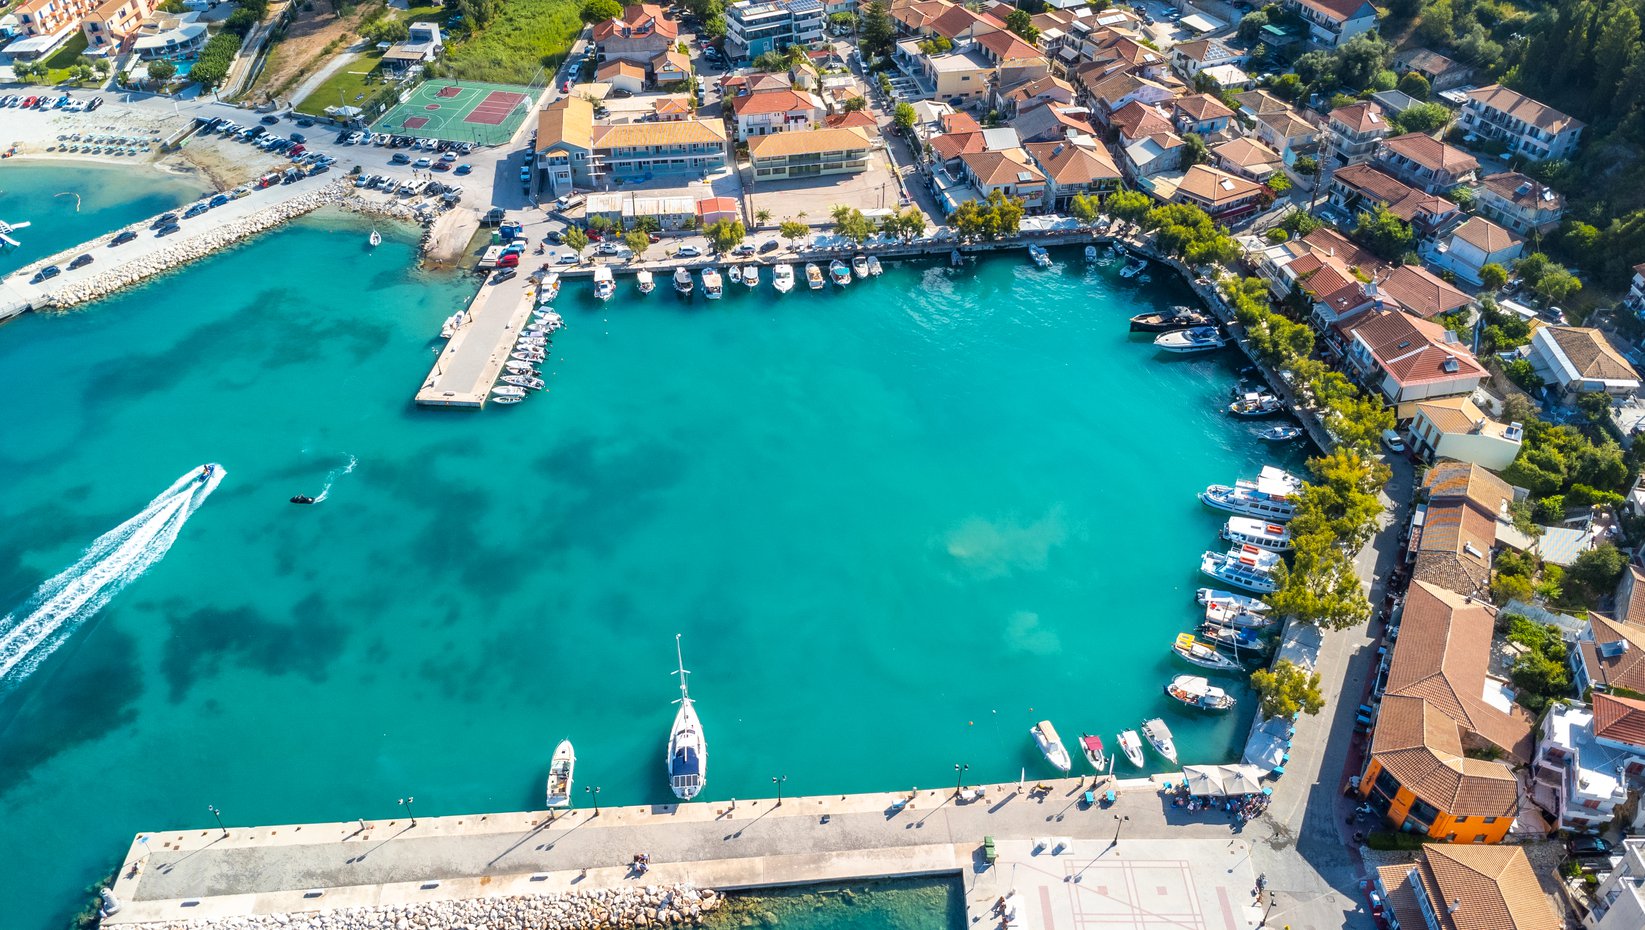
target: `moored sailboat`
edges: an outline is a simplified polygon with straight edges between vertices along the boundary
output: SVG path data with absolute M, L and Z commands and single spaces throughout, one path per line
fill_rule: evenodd
M 679 709 L 670 732 L 665 759 L 669 775 L 669 785 L 675 796 L 683 800 L 691 800 L 700 792 L 706 781 L 706 744 L 700 723 L 687 687 L 688 672 L 683 667 L 683 654 L 680 647 L 680 634 L 676 634 L 676 642 L 681 698 L 677 700 Z
M 1192 633 L 1183 633 L 1178 635 L 1172 649 L 1179 657 L 1196 666 L 1222 672 L 1234 672 L 1243 670 L 1241 665 L 1221 654 L 1212 646 L 1197 640 Z

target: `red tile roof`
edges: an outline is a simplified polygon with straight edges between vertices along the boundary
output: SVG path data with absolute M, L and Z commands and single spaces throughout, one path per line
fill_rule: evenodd
M 1329 121 L 1340 123 L 1357 132 L 1387 131 L 1389 127 L 1386 117 L 1379 105 L 1369 101 L 1362 101 L 1333 110 L 1329 115 Z
M 1595 691 L 1593 695 L 1593 725 L 1595 736 L 1636 746 L 1645 747 L 1645 701 Z

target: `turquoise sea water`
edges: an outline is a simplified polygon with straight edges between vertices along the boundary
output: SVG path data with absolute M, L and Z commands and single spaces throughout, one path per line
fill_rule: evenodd
M 0 396 L 9 397 L 0 444 L 0 611 L 25 610 L 34 590 L 201 462 L 221 462 L 228 474 L 179 531 L 169 553 L 89 620 L 61 628 L 62 646 L 0 698 L 0 825 L 30 851 L 0 873 L 6 927 L 52 929 L 141 829 L 209 825 L 214 804 L 230 825 L 392 816 L 408 794 L 422 816 L 537 806 L 549 753 L 562 736 L 576 740 L 579 785 L 601 787 L 602 804 L 669 801 L 661 759 L 675 691 L 672 635 L 680 631 L 711 753 L 705 798 L 761 796 L 783 774 L 788 796 L 945 785 L 963 763 L 970 783 L 1050 775 L 1025 732 L 1050 717 L 1068 740 L 1166 715 L 1185 762 L 1226 761 L 1247 727 L 1250 700 L 1226 717 L 1193 716 L 1168 704 L 1160 686 L 1182 667 L 1167 648 L 1196 618 L 1197 561 L 1221 523 L 1193 494 L 1280 458 L 1224 413 L 1235 357 L 1166 358 L 1126 331 L 1126 316 L 1188 296 L 1168 277 L 1140 289 L 1068 252 L 1047 272 L 1013 253 L 961 270 L 906 263 L 848 289 L 684 303 L 665 291 L 596 304 L 585 282 L 567 284 L 559 308 L 569 321 L 544 369 L 552 390 L 516 407 L 470 412 L 415 409 L 409 401 L 432 361 L 440 322 L 468 297 L 470 284 L 414 271 L 411 231 L 396 231 L 374 252 L 352 219 L 318 216 L 72 315 L 28 316 L 0 329 Z M 321 491 L 324 504 L 296 508 L 286 498 Z
M 88 163 L 68 168 L 53 164 L 8 161 L 0 166 L 0 221 L 15 223 L 26 221 L 32 224 L 12 235 L 21 244 L 16 248 L 0 246 L 0 276 L 75 244 L 189 202 L 205 191 L 198 180 L 152 170 Z
M 964 894 L 958 879 L 917 878 L 901 880 L 791 888 L 734 894 L 704 922 L 707 930 L 732 930 L 751 926 L 780 930 L 965 930 Z

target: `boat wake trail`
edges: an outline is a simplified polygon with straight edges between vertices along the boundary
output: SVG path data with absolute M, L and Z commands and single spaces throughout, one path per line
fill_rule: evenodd
M 338 478 L 352 472 L 357 464 L 357 459 L 349 454 L 347 464 L 333 469 L 328 473 L 325 484 L 320 494 L 315 497 L 313 503 L 319 503 L 325 501 L 333 485 Z
M 71 635 L 77 624 L 87 619 L 163 557 L 176 540 L 185 522 L 216 488 L 226 473 L 221 466 L 213 466 L 203 482 L 200 469 L 192 470 L 154 499 L 138 514 L 95 540 L 75 564 L 44 583 L 22 607 L 0 619 L 0 694 L 20 682 Z

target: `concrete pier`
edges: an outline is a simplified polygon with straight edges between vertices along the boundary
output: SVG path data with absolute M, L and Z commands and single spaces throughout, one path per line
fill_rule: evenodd
M 952 790 L 626 807 L 463 816 L 167 832 L 141 835 L 131 847 L 114 889 L 123 906 L 104 925 L 137 925 L 187 919 L 221 924 L 242 917 L 682 883 L 720 891 L 917 875 L 951 875 L 963 882 L 970 922 L 994 927 L 993 904 L 1014 892 L 1028 927 L 1072 927 L 1099 917 L 1106 926 L 1246 930 L 1256 926 L 1254 846 L 1231 835 L 1227 816 L 1174 808 L 1147 779 L 1126 783 L 1113 807 L 1084 805 L 1085 781 L 1060 779 L 1038 794 L 1012 784 L 988 785 L 983 799 L 960 803 Z M 629 865 L 640 851 L 651 855 L 651 868 L 642 875 Z M 982 843 L 994 836 L 999 861 L 985 862 Z
M 514 344 L 529 320 L 535 303 L 536 285 L 524 276 L 517 276 L 498 285 L 484 284 L 468 306 L 468 320 L 448 341 L 415 396 L 415 403 L 426 406 L 483 408 L 513 348 Z

